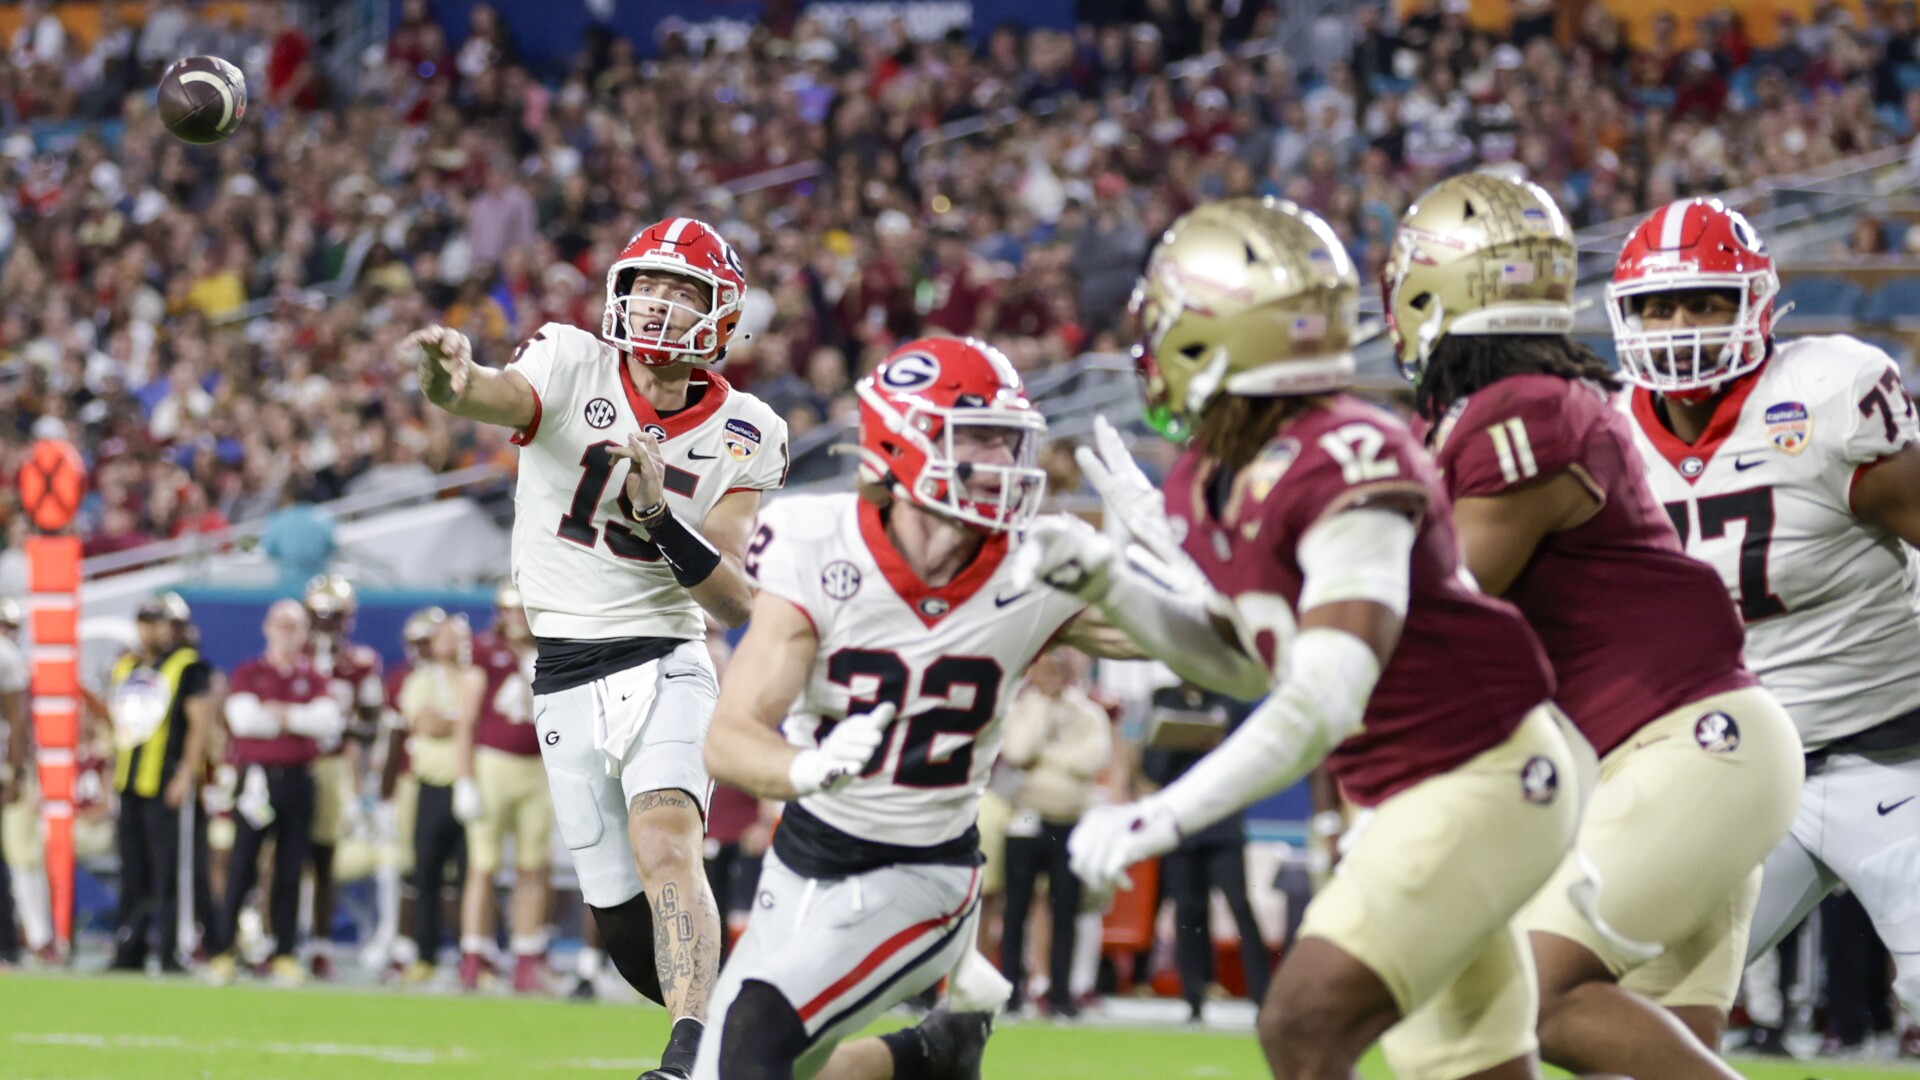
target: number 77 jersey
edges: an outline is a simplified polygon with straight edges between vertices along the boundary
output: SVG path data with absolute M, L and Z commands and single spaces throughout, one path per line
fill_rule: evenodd
M 813 625 L 818 643 L 813 668 L 784 725 L 794 743 L 809 746 L 842 717 L 891 701 L 899 711 L 881 747 L 859 779 L 838 791 L 806 797 L 782 819 L 780 840 L 792 844 L 804 828 L 809 840 L 847 847 L 874 845 L 927 849 L 955 842 L 971 847 L 978 801 L 1002 742 L 1000 718 L 1030 663 L 1086 604 L 1042 585 L 1016 589 L 1009 579 L 1009 534 L 991 533 L 974 559 L 950 584 L 930 589 L 918 579 L 888 538 L 880 509 L 851 493 L 781 497 L 763 508 L 744 565 L 760 589 L 793 603 Z
M 1685 444 L 1666 429 L 1652 395 L 1640 388 L 1619 396 L 1618 405 L 1630 415 L 1654 494 L 1665 507 L 1687 552 L 1716 567 L 1746 622 L 1748 664 L 1792 715 L 1809 750 L 1920 707 L 1920 591 L 1920 559 L 1895 536 L 1856 518 L 1851 500 L 1854 483 L 1867 468 L 1917 439 L 1914 406 L 1903 391 L 1897 368 L 1885 352 L 1848 336 L 1819 336 L 1778 344 L 1763 367 L 1732 385 L 1697 443 Z

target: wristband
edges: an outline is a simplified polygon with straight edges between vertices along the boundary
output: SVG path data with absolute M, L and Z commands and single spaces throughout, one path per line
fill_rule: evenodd
M 650 541 L 661 553 L 679 584 L 690 589 L 705 581 L 721 565 L 722 555 L 700 534 L 689 528 L 672 513 L 662 500 L 655 513 L 652 508 L 640 521 L 649 534 Z

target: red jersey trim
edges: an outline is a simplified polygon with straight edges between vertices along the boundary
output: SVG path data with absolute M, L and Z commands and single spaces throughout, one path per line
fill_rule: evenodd
M 938 588 L 930 587 L 918 577 L 895 547 L 887 533 L 877 505 L 861 500 L 859 507 L 860 530 L 865 543 L 882 573 L 896 593 L 929 629 L 942 617 L 967 601 L 991 579 L 1008 552 L 1009 544 L 1005 532 L 995 533 L 988 537 L 972 561 L 952 581 Z M 946 602 L 946 609 L 934 615 L 927 614 L 922 605 L 931 598 Z
M 543 405 L 539 392 L 531 387 L 530 381 L 529 388 L 533 395 L 535 408 L 532 421 L 522 430 L 516 430 L 510 437 L 510 441 L 513 445 L 520 446 L 528 445 L 536 436 L 540 426 L 543 414 Z
M 1671 432 L 1662 421 L 1655 406 L 1652 393 L 1641 386 L 1633 388 L 1631 401 L 1634 417 L 1656 449 L 1689 484 L 1695 483 L 1719 447 L 1734 431 L 1744 407 L 1765 368 L 1765 364 L 1737 380 L 1732 390 L 1720 400 L 1706 428 L 1697 443 L 1689 444 Z M 1690 477 L 1681 468 L 1681 463 L 1690 457 L 1699 459 L 1703 467 Z
M 703 371 L 707 389 L 697 402 L 668 416 L 662 416 L 640 392 L 633 380 L 630 367 L 623 358 L 620 362 L 620 376 L 621 384 L 630 405 L 642 425 L 657 424 L 672 438 L 698 427 L 718 411 L 729 395 L 731 387 L 718 372 Z

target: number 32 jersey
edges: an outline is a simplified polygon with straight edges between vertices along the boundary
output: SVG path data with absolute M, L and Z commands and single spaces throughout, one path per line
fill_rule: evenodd
M 677 518 L 696 530 L 723 496 L 738 490 L 772 490 L 783 486 L 788 465 L 787 426 L 765 403 L 733 388 L 715 371 L 695 371 L 689 391 L 691 405 L 665 416 L 658 414 L 635 387 L 624 357 L 605 341 L 575 327 L 549 322 L 522 346 L 508 367 L 526 378 L 536 394 L 535 420 L 512 440 L 521 447 L 511 561 L 532 631 L 538 637 L 585 640 L 649 637 L 697 640 L 705 637 L 705 617 L 687 589 L 679 585 L 656 548 L 625 524 L 627 461 L 611 455 L 634 432 L 649 430 L 660 440 L 666 467 L 666 499 Z
M 1810 750 L 1920 707 L 1920 617 L 1916 613 L 1919 560 L 1895 535 L 1855 518 L 1851 505 L 1853 484 L 1865 468 L 1917 440 L 1914 406 L 1903 392 L 1897 368 L 1885 352 L 1848 336 L 1819 336 L 1778 344 L 1764 367 L 1735 383 L 1696 444 L 1683 443 L 1665 427 L 1652 396 L 1640 388 L 1620 396 L 1618 406 L 1629 413 L 1654 493 L 1665 506 L 1687 552 L 1715 566 L 1747 624 L 1747 662 L 1792 715 Z
M 1064 625 L 1086 608 L 1084 602 L 1040 585 L 1018 590 L 1009 582 L 1009 536 L 992 534 L 969 566 L 944 587 L 927 588 L 888 539 L 880 509 L 851 493 L 784 497 L 763 508 L 744 563 L 759 588 L 793 603 L 812 622 L 818 642 L 814 666 L 785 723 L 786 735 L 796 745 L 810 746 L 840 718 L 892 701 L 900 712 L 863 776 L 840 790 L 798 800 L 807 813 L 843 833 L 872 844 L 927 848 L 959 838 L 975 825 L 977 803 L 1003 739 L 1000 720 L 1026 669 Z

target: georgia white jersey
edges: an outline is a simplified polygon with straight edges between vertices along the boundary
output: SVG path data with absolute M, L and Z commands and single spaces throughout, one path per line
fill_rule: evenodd
M 1015 589 L 1008 574 L 1009 536 L 991 536 L 972 564 L 948 585 L 932 590 L 919 581 L 888 539 L 879 509 L 852 493 L 784 497 L 764 507 L 744 564 L 759 588 L 790 601 L 810 619 L 819 640 L 814 666 L 784 725 L 794 745 L 813 746 L 826 724 L 891 700 L 899 710 L 885 743 L 864 775 L 839 791 L 800 799 L 807 811 L 845 833 L 877 843 L 924 847 L 955 839 L 975 823 L 978 802 L 1002 743 L 1001 717 L 1027 667 L 1064 625 L 1086 608 L 1083 602 L 1044 586 Z
M 661 417 L 634 386 L 624 359 L 611 345 L 575 327 L 549 322 L 521 346 L 508 368 L 525 376 L 536 394 L 535 420 L 512 440 L 521 447 L 512 544 L 513 576 L 533 631 L 539 637 L 596 640 L 632 637 L 704 639 L 705 618 L 688 590 L 678 584 L 656 548 L 624 524 L 626 461 L 611 454 L 634 432 L 648 429 L 660 440 L 666 463 L 667 500 L 678 519 L 697 530 L 722 496 L 736 490 L 774 490 L 783 485 L 788 467 L 787 424 L 753 395 L 733 390 L 716 371 L 695 372 L 692 385 L 707 384 L 698 401 L 675 413 Z
M 1920 706 L 1920 558 L 1897 537 L 1855 518 L 1850 502 L 1853 483 L 1862 469 L 1919 439 L 1913 404 L 1903 391 L 1897 367 L 1883 351 L 1849 336 L 1817 336 L 1779 343 L 1767 364 L 1726 398 L 1702 438 L 1690 446 L 1668 432 L 1645 389 L 1619 395 L 1619 406 L 1630 414 L 1654 494 L 1666 506 L 1686 551 L 1716 567 L 1747 622 L 1747 662 L 1792 715 L 1809 749 L 1861 731 Z

